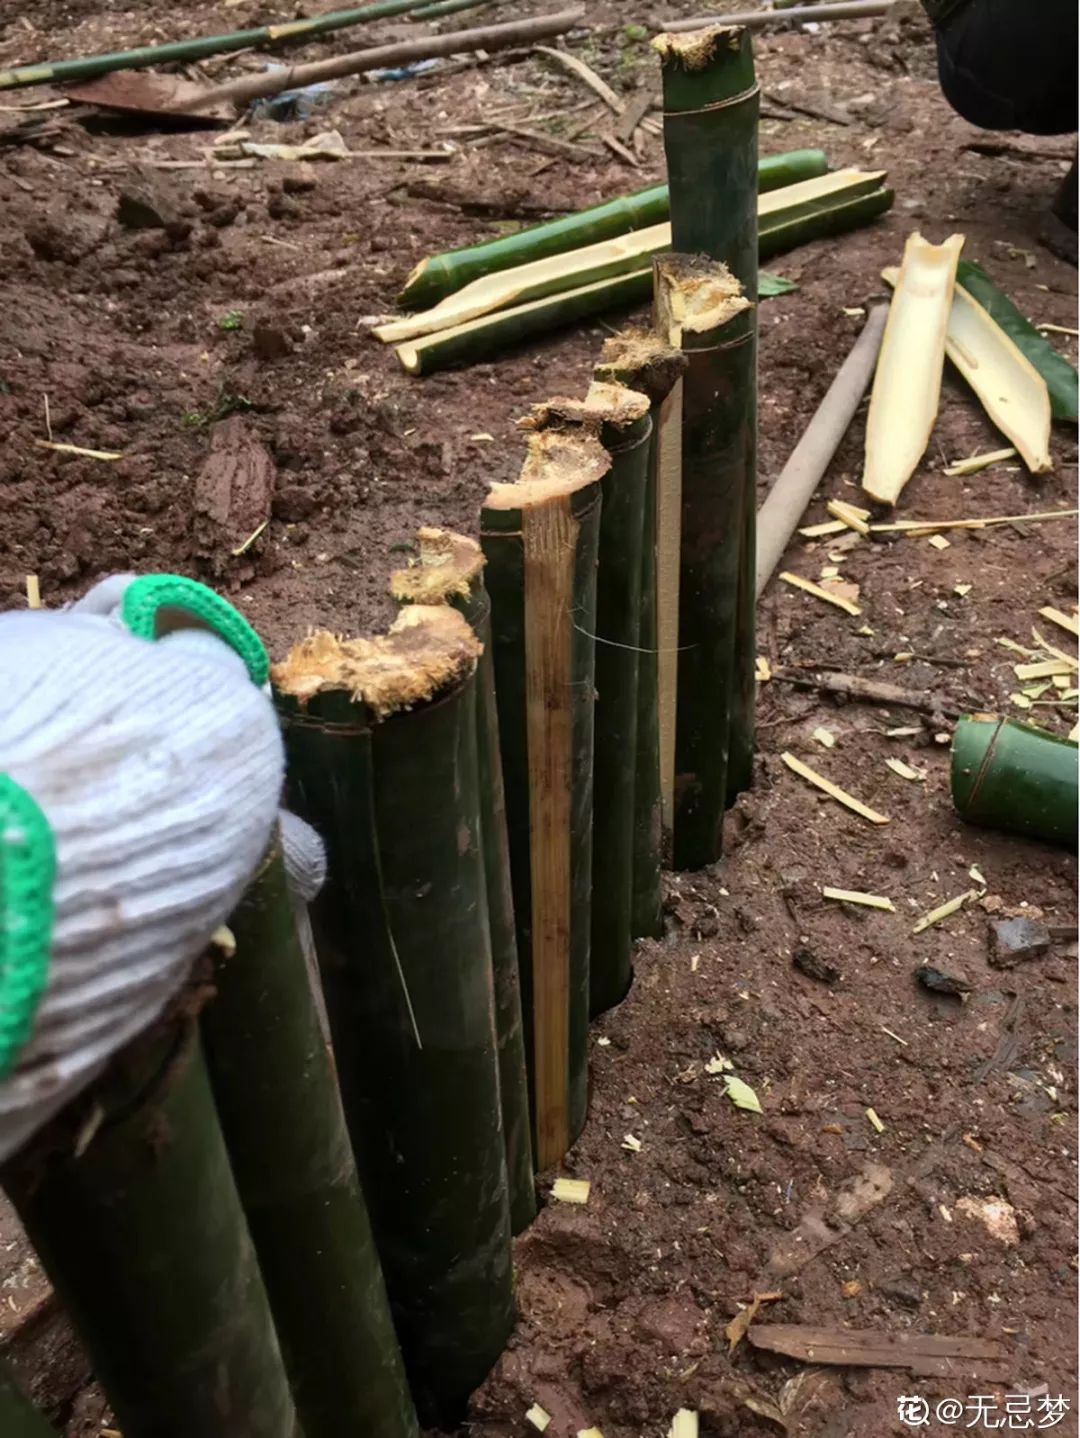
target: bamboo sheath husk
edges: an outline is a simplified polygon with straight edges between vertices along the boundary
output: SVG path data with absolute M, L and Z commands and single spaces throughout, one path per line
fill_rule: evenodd
M 410 605 L 382 637 L 346 640 L 318 633 L 299 643 L 273 674 L 285 734 L 291 802 L 324 836 L 329 877 L 311 910 L 346 1117 L 371 1217 L 401 1347 L 421 1423 L 431 1426 L 459 1422 L 466 1400 L 501 1353 L 513 1321 L 509 1202 L 499 1094 L 497 1046 L 482 842 L 476 726 L 476 666 L 480 645 L 462 615 L 448 606 Z
M 344 1427 L 378 1438 L 415 1438 L 418 1430 L 365 1201 L 352 1154 L 332 1058 L 325 1042 L 291 902 L 280 849 L 276 844 L 229 921 L 236 951 L 216 954 L 215 998 L 201 1013 L 201 1028 L 215 1101 L 236 1182 L 263 1275 L 305 1438 L 338 1438 Z
M 537 1213 L 517 943 L 510 865 L 491 638 L 491 604 L 483 580 L 484 556 L 476 540 L 435 527 L 418 531 L 418 564 L 396 572 L 391 579 L 391 595 L 401 603 L 451 604 L 464 615 L 482 645 L 477 672 L 477 733 L 481 812 L 480 818 L 492 959 L 499 1056 L 500 1097 L 509 1184 L 512 1228 L 515 1235 L 525 1230 Z
M 424 259 L 412 271 L 398 299 L 403 308 L 426 309 L 478 278 L 663 222 L 669 216 L 668 185 L 660 184 L 509 235 Z M 827 173 L 828 165 L 824 151 L 811 149 L 760 158 L 757 187 L 763 193 Z
M 492 605 L 492 639 L 529 1073 L 536 1161 L 541 1170 L 559 1162 L 584 1125 L 588 1098 L 588 1037 L 596 596 L 601 480 L 611 462 L 589 425 L 543 411 L 532 416 L 526 460 L 518 483 L 494 485 L 481 511 L 481 538 Z
M 1075 851 L 1077 841 L 1078 787 L 1078 750 L 1076 742 L 1014 720 L 988 715 L 973 715 L 960 718 L 954 734 L 951 776 L 953 802 L 959 815 L 969 822 L 1054 843 Z
M 659 699 L 659 649 L 657 603 L 657 478 L 661 417 L 666 401 L 686 370 L 686 357 L 653 333 L 631 331 L 606 339 L 596 374 L 599 380 L 620 384 L 649 396 L 652 427 L 647 465 L 642 547 L 641 600 L 638 635 L 638 683 L 637 734 L 634 788 L 631 937 L 659 937 L 663 931 L 661 880 L 662 842 Z
M 94 1091 L 69 1107 L 50 1130 L 4 1167 L 3 1182 L 42 1265 L 81 1338 L 126 1438 L 301 1438 L 266 1294 L 234 1181 L 195 1027 L 183 1020 L 160 1023 L 155 1032 L 123 1052 Z

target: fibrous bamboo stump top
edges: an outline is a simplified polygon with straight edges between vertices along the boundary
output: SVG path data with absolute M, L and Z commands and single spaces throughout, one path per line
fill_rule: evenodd
M 672 343 L 678 343 L 682 334 L 707 334 L 718 329 L 752 306 L 746 297 L 739 282 L 722 263 L 693 256 L 667 254 L 657 259 L 655 295 L 659 330 L 668 335 Z
M 642 392 L 655 404 L 665 398 L 686 368 L 687 361 L 681 351 L 672 347 L 653 331 L 628 330 L 605 340 L 595 373 L 598 381 L 624 385 Z
M 719 24 L 688 32 L 658 34 L 652 41 L 652 46 L 662 58 L 675 61 L 688 71 L 700 71 L 714 63 L 722 47 L 738 51 L 741 42 L 742 28 L 737 26 L 727 26 Z
M 560 496 L 571 495 L 599 481 L 610 467 L 611 458 L 591 429 L 569 420 L 557 411 L 548 409 L 544 422 L 553 427 L 535 429 L 529 434 L 526 458 L 518 482 L 493 484 L 484 503 L 484 510 L 514 511 L 541 505 Z M 593 423 L 598 427 L 600 422 L 598 417 Z
M 416 604 L 402 610 L 386 634 L 367 638 L 345 639 L 325 631 L 314 632 L 294 646 L 285 660 L 273 667 L 272 678 L 278 691 L 303 703 L 317 695 L 336 691 L 348 693 L 352 701 L 364 704 L 380 718 L 434 699 L 440 692 L 470 676 L 483 649 L 465 618 L 453 607 Z
M 531 430 L 544 430 L 565 421 L 580 424 L 596 434 L 607 424 L 621 430 L 639 421 L 649 412 L 650 404 L 648 397 L 622 385 L 597 380 L 592 383 L 584 399 L 557 397 L 532 406 L 530 414 L 519 421 L 522 427 Z
M 417 531 L 418 559 L 407 568 L 396 570 L 391 577 L 390 588 L 391 596 L 400 602 L 427 605 L 445 604 L 454 598 L 467 596 L 473 584 L 482 572 L 485 560 L 479 544 L 472 538 L 436 527 L 424 527 Z

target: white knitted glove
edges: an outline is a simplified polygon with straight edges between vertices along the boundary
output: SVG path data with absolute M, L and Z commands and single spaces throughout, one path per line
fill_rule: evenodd
M 282 740 L 265 686 L 266 653 L 243 617 L 205 587 L 160 575 L 124 585 L 121 602 L 128 628 L 92 602 L 65 612 L 25 611 L 0 615 L 0 1161 L 8 1156 L 103 1069 L 108 1058 L 157 1018 L 216 928 L 225 922 L 264 855 L 277 819 L 283 772 Z M 205 629 L 168 629 L 193 616 L 230 640 L 226 643 Z

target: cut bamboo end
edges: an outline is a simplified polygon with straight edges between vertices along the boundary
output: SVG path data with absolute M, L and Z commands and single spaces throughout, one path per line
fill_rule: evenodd
M 570 495 L 599 481 L 610 467 L 610 457 L 595 436 L 586 430 L 569 428 L 537 429 L 529 435 L 527 454 L 519 479 L 513 483 L 493 483 L 484 503 L 485 510 L 522 511 L 539 506 L 560 495 Z
M 737 48 L 741 31 L 738 27 L 718 24 L 688 32 L 658 34 L 651 42 L 651 46 L 663 59 L 673 61 L 688 71 L 701 71 L 715 63 L 722 48 Z
M 1004 330 L 995 323 L 988 311 L 958 283 L 954 288 L 947 324 L 945 351 L 948 358 L 975 393 L 991 421 L 1009 439 L 1031 473 L 1046 473 L 1053 469 L 1049 448 L 1051 425 L 1051 403 L 1047 382 Z M 1009 457 L 1009 451 L 1000 451 L 949 467 L 945 473 L 966 474 L 998 458 Z M 890 267 L 881 273 L 886 282 L 895 286 L 900 272 Z
M 650 402 L 647 396 L 623 385 L 596 380 L 591 383 L 584 400 L 557 397 L 532 406 L 530 413 L 519 420 L 519 426 L 528 431 L 542 430 L 568 422 L 582 425 L 595 434 L 606 424 L 619 429 L 628 428 L 649 414 Z
M 417 531 L 418 557 L 409 567 L 397 570 L 391 575 L 390 592 L 392 597 L 402 603 L 429 605 L 447 604 L 454 598 L 467 596 L 483 569 L 485 560 L 479 543 L 472 538 L 436 527 L 423 527 Z
M 687 361 L 683 353 L 665 342 L 659 335 L 651 332 L 629 330 L 606 339 L 595 372 L 597 380 L 613 384 L 621 384 L 645 394 L 654 405 L 665 399 L 686 369 Z
M 907 241 L 876 370 L 867 423 L 863 488 L 875 501 L 894 505 L 924 454 L 937 416 L 948 326 L 958 262 L 965 238 L 957 233 L 935 247 L 916 232 Z
M 739 282 L 723 264 L 692 256 L 668 254 L 658 258 L 655 263 L 655 306 L 659 331 L 671 345 L 681 345 L 685 336 L 709 334 L 727 324 L 739 314 L 752 308 Z
M 417 604 L 403 610 L 385 635 L 368 638 L 345 639 L 325 631 L 314 632 L 294 646 L 285 660 L 272 667 L 272 679 L 278 691 L 303 703 L 320 693 L 344 690 L 354 702 L 366 704 L 380 719 L 431 700 L 447 688 L 467 678 L 474 670 L 482 647 L 461 613 L 449 607 Z

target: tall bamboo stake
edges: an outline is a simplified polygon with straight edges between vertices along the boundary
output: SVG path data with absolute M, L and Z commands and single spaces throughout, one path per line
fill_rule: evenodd
M 662 435 L 661 445 L 679 454 L 678 494 L 662 466 L 659 481 L 658 603 L 679 614 L 674 662 L 661 670 L 661 713 L 675 711 L 672 801 L 674 818 L 673 863 L 676 869 L 697 869 L 720 858 L 723 814 L 728 788 L 728 731 L 721 721 L 731 688 L 734 663 L 746 473 L 753 454 L 752 387 L 746 380 L 753 353 L 753 330 L 747 319 L 751 304 L 725 266 L 688 256 L 668 255 L 656 260 L 656 321 L 660 336 L 685 350 L 688 366 L 681 384 L 682 429 Z M 673 636 L 660 629 L 661 660 Z M 663 536 L 678 533 L 678 543 Z
M 132 1046 L 113 1066 L 97 1090 L 68 1108 L 47 1135 L 6 1165 L 2 1182 L 55 1289 L 74 1321 L 126 1438 L 299 1438 L 300 1432 L 263 1286 L 218 1121 L 195 1027 L 162 1024 L 155 1035 Z
M 642 545 L 641 597 L 638 633 L 638 693 L 634 801 L 631 918 L 631 937 L 659 937 L 663 930 L 661 883 L 662 837 L 660 754 L 657 588 L 657 473 L 660 449 L 659 436 L 663 407 L 686 368 L 686 358 L 651 332 L 627 332 L 606 339 L 596 372 L 599 379 L 624 385 L 649 397 L 652 426 L 648 455 Z
M 4 1365 L 0 1362 L 0 1433 L 6 1438 L 57 1438 L 55 1430 L 25 1397 Z
M 452 1424 L 501 1351 L 513 1322 L 509 1203 L 499 1101 L 498 1068 L 478 789 L 475 680 L 479 643 L 463 617 L 452 608 L 416 605 L 403 609 L 386 636 L 344 641 L 320 632 L 299 643 L 273 674 L 284 726 L 292 803 L 318 828 L 327 845 L 328 879 L 311 909 L 345 1110 L 415 1401 L 423 1424 Z
M 759 97 L 748 30 L 717 26 L 694 33 L 658 36 L 652 44 L 661 53 L 664 102 L 664 139 L 671 195 L 672 248 L 677 253 L 702 255 L 725 264 L 752 305 L 756 305 L 758 261 L 757 185 Z M 742 443 L 740 498 L 729 520 L 739 528 L 737 600 L 734 621 L 734 653 L 720 723 L 728 728 L 727 804 L 752 783 L 755 689 L 756 308 L 747 308 L 742 319 L 746 339 L 739 349 L 741 362 L 735 383 L 747 391 L 740 422 L 749 430 Z
M 492 634 L 521 974 L 537 1165 L 543 1170 L 558 1162 L 583 1128 L 587 1109 L 593 735 L 597 563 L 601 480 L 609 465 L 608 456 L 590 430 L 550 414 L 536 421 L 519 481 L 493 486 L 481 512 L 481 532 L 492 604 Z
M 505 802 L 491 638 L 491 605 L 482 577 L 484 557 L 477 541 L 433 527 L 418 531 L 419 563 L 392 575 L 391 594 L 402 603 L 452 604 L 462 612 L 483 646 L 477 669 L 477 728 L 481 810 L 480 822 L 484 856 L 487 906 L 492 952 L 501 1104 L 513 1233 L 521 1233 L 536 1216 L 536 1201 L 516 931 L 510 871 Z
M 214 1095 L 234 1174 L 264 1278 L 305 1438 L 340 1438 L 343 1429 L 382 1438 L 414 1438 L 418 1431 L 366 1206 L 355 1167 L 332 1060 L 323 1036 L 290 900 L 280 849 L 276 845 L 230 920 L 236 952 L 217 958 L 215 1000 L 202 1011 L 201 1026 Z

